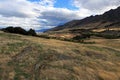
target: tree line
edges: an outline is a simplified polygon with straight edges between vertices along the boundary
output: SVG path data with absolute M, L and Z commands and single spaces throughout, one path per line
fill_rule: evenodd
M 10 26 L 9 27 L 1 29 L 2 31 L 10 33 L 13 33 L 25 35 L 36 36 L 37 35 L 35 31 L 36 30 L 30 29 L 27 31 L 24 29 L 20 27 L 16 27 Z

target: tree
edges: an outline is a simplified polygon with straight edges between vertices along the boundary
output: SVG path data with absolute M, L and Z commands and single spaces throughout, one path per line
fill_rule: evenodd
M 37 35 L 35 31 L 36 30 L 31 29 L 28 31 L 27 31 L 20 27 L 13 27 L 12 26 L 2 29 L 2 31 L 6 32 L 19 34 L 26 35 L 36 36 Z
M 8 27 L 3 29 L 2 30 L 6 32 L 14 33 L 14 28 L 11 26 Z
M 28 31 L 28 35 L 35 36 L 36 36 L 36 34 L 35 30 L 31 29 Z
M 14 29 L 14 33 L 20 34 L 27 35 L 27 31 L 20 27 L 15 27 Z

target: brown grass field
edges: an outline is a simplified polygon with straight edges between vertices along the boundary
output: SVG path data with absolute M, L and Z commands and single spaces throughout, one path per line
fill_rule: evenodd
M 92 44 L 88 44 L 78 43 L 63 41 L 52 39 L 37 38 L 37 37 L 26 36 L 15 34 L 0 32 L 0 80 L 120 80 L 120 39 L 111 39 L 93 38 L 85 41 L 93 41 L 96 43 Z

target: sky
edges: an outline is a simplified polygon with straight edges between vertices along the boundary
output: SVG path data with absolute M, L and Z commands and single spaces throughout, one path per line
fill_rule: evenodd
M 52 28 L 65 23 L 72 20 L 79 20 L 84 18 L 88 16 L 101 14 L 108 10 L 118 8 L 116 7 L 120 6 L 120 0 L 0 0 L 0 28 L 3 28 L 9 26 L 15 26 L 15 27 L 19 26 L 27 30 L 31 28 L 36 30 L 47 29 Z

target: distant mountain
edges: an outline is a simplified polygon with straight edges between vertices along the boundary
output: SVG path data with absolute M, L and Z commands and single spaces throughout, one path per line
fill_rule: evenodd
M 66 29 L 74 29 L 78 28 L 87 29 L 95 29 L 109 27 L 120 27 L 120 7 L 116 8 L 118 9 L 112 9 L 108 11 L 101 15 L 99 15 L 87 17 L 81 20 L 74 20 L 64 24 L 65 25 L 58 26 L 47 31 L 47 32 L 54 31 L 60 31 Z
M 34 30 L 37 32 L 44 32 L 50 29 L 42 29 L 40 30 Z

